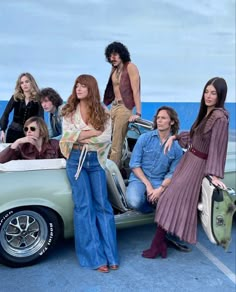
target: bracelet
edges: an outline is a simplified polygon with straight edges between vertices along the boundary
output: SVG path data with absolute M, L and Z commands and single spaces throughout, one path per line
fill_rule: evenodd
M 139 115 L 137 116 L 141 117 L 141 113 L 138 112 L 137 111 L 135 115 Z

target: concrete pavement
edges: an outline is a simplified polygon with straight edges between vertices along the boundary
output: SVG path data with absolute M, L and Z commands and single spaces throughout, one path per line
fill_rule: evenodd
M 164 259 L 158 258 L 154 260 L 146 259 L 141 257 L 141 251 L 149 246 L 152 237 L 155 229 L 154 224 L 122 230 L 118 230 L 118 244 L 121 262 L 119 270 L 104 274 L 91 270 L 81 268 L 78 263 L 75 255 L 73 239 L 62 242 L 48 258 L 34 266 L 23 268 L 13 269 L 0 265 L 0 292 L 10 292 L 14 291 L 25 292 L 31 291 L 40 292 L 50 291 L 51 292 L 72 292 L 77 291 L 81 292 L 120 291 L 184 291 L 235 292 L 235 287 L 236 279 L 235 275 L 236 271 L 235 265 L 236 251 L 236 221 L 234 220 L 232 235 L 232 241 L 227 253 L 221 248 L 210 243 L 200 225 L 198 229 L 198 242 L 196 246 L 193 246 L 192 252 L 188 253 L 179 252 L 173 249 L 168 249 L 168 258 Z

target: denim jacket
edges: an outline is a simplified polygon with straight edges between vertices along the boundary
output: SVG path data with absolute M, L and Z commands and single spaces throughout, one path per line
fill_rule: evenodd
M 131 169 L 139 167 L 141 168 L 145 175 L 152 184 L 155 189 L 161 184 L 163 180 L 167 178 L 171 178 L 175 169 L 183 154 L 183 150 L 175 140 L 170 150 L 167 154 L 164 154 L 164 147 L 165 143 L 162 144 L 157 130 L 155 130 L 142 134 L 139 138 L 134 148 L 132 153 L 131 158 L 129 165 Z M 132 171 L 130 176 L 129 181 L 139 180 Z
M 50 113 L 50 121 L 48 126 L 49 136 L 51 138 L 58 140 L 60 140 L 62 135 L 62 119 L 61 112 L 62 106 L 60 106 L 55 112 L 54 114 Z

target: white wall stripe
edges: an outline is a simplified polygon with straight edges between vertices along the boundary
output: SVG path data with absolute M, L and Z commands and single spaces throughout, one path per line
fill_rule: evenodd
M 207 249 L 201 244 L 198 241 L 196 245 L 196 246 L 211 262 L 219 269 L 235 284 L 236 284 L 236 274 L 235 274 L 227 267 L 216 257 Z

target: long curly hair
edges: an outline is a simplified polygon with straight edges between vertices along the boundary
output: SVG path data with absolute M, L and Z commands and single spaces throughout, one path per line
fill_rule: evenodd
M 77 98 L 76 91 L 76 87 L 78 83 L 82 84 L 87 87 L 88 91 L 88 95 L 86 99 L 88 106 L 88 118 L 89 116 L 88 122 L 97 130 L 104 131 L 106 122 L 110 117 L 109 113 L 105 111 L 105 109 L 102 105 L 100 99 L 100 95 L 98 85 L 96 79 L 90 75 L 84 74 L 77 77 L 74 84 L 72 92 L 65 106 L 63 106 L 61 114 L 66 117 L 72 116 L 76 110 L 78 105 L 81 101 Z
M 129 62 L 131 61 L 130 54 L 126 46 L 119 42 L 113 42 L 106 47 L 105 51 L 105 55 L 107 62 L 111 63 L 110 58 L 112 53 L 118 53 L 123 63 Z
M 209 85 L 213 85 L 216 91 L 217 95 L 217 102 L 215 106 L 215 108 L 223 108 L 224 110 L 224 106 L 227 94 L 227 84 L 225 80 L 223 78 L 219 77 L 214 77 L 209 80 L 204 87 L 202 95 L 200 107 L 198 115 L 196 119 L 191 128 L 190 132 L 190 136 L 192 137 L 195 130 L 206 115 L 207 113 L 207 105 L 206 107 L 204 96 L 206 89 Z M 208 115 L 207 120 L 210 117 L 213 111 Z
M 156 113 L 153 120 L 153 129 L 157 129 L 157 117 L 160 111 L 162 110 L 166 110 L 172 122 L 174 122 L 173 126 L 172 124 L 171 127 L 171 131 L 172 135 L 174 135 L 178 133 L 180 123 L 178 117 L 177 112 L 172 108 L 167 106 L 163 106 L 159 108 Z
M 25 98 L 24 92 L 23 91 L 21 87 L 21 78 L 25 76 L 26 77 L 28 78 L 31 84 L 31 94 L 30 99 L 36 102 L 40 101 L 39 100 L 39 95 L 38 97 L 39 92 L 39 88 L 34 78 L 31 74 L 26 72 L 27 73 L 22 73 L 18 78 L 16 83 L 14 95 L 13 94 L 14 98 L 15 101 L 20 100 L 24 100 Z

